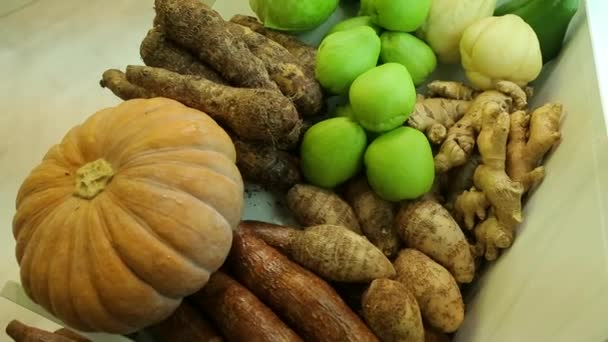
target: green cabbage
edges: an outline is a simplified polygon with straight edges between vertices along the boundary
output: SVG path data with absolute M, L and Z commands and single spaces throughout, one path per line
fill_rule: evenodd
M 249 0 L 250 7 L 267 28 L 285 31 L 304 31 L 313 29 L 321 24 L 332 14 L 339 4 L 339 0 Z

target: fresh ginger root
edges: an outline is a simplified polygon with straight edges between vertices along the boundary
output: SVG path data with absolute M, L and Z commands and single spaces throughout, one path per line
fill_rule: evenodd
M 441 98 L 429 98 L 419 97 L 415 106 L 414 111 L 408 120 L 408 125 L 425 133 L 432 144 L 441 144 L 445 139 L 447 135 L 447 130 L 457 122 L 468 110 L 470 106 L 470 101 Z
M 517 111 L 511 115 L 511 128 L 508 147 L 507 145 L 507 172 L 512 179 L 522 183 L 526 192 L 527 191 L 543 180 L 545 174 L 544 167 L 538 165 L 546 153 L 561 139 L 560 124 L 563 108 L 560 104 L 549 103 L 534 110 L 530 116 L 525 111 Z
M 487 215 L 487 209 L 489 208 L 490 204 L 485 194 L 474 188 L 465 191 L 457 197 L 454 206 L 454 215 L 456 220 L 460 222 L 464 222 L 465 226 L 470 230 L 474 228 L 476 223 L 476 219 L 485 220 Z
M 507 81 L 498 81 L 495 85 L 495 89 L 509 96 L 513 99 L 513 109 L 519 110 L 525 108 L 528 102 L 528 95 L 527 91 L 523 89 L 514 83 Z
M 486 260 L 491 261 L 498 259 L 499 249 L 510 248 L 514 238 L 512 229 L 508 229 L 502 225 L 492 213 L 490 213 L 489 217 L 475 228 L 475 232 L 476 243 L 474 249 L 475 254 L 480 257 L 484 256 Z
M 475 90 L 459 82 L 449 81 L 433 81 L 427 85 L 427 95 L 430 97 L 441 97 L 449 99 L 462 100 L 472 100 L 475 96 Z
M 482 93 L 475 98 L 470 105 L 469 109 L 463 117 L 454 125 L 448 129 L 447 136 L 435 158 L 435 168 L 438 173 L 442 173 L 458 166 L 464 165 L 470 157 L 474 151 L 476 135 L 481 130 L 481 119 L 483 110 L 486 105 L 493 103 L 497 105 L 502 109 L 507 110 L 511 107 L 512 99 L 503 93 L 495 90 L 489 90 Z
M 519 182 L 511 180 L 506 172 L 506 149 L 510 128 L 510 115 L 495 103 L 487 103 L 483 112 L 481 131 L 477 141 L 479 150 L 482 160 L 482 164 L 478 166 L 473 177 L 475 186 L 484 194 L 491 207 L 491 212 L 485 220 L 475 227 L 475 235 L 477 239 L 476 249 L 480 256 L 485 254 L 487 260 L 494 260 L 498 254 L 497 250 L 510 247 L 513 241 L 513 230 L 522 221 L 521 206 L 521 201 L 524 190 L 523 185 Z M 481 196 L 474 192 L 460 197 L 459 202 L 460 212 L 464 216 L 467 227 L 470 227 L 475 215 L 479 217 L 483 207 L 487 205 L 483 200 L 473 196 Z M 473 203 L 469 206 L 462 206 Z

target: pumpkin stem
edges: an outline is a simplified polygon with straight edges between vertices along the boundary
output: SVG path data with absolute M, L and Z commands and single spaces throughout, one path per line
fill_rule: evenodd
M 114 174 L 112 167 L 106 160 L 101 158 L 88 163 L 78 169 L 76 173 L 76 181 L 74 195 L 87 199 L 93 199 L 99 192 L 103 191 L 106 186 Z

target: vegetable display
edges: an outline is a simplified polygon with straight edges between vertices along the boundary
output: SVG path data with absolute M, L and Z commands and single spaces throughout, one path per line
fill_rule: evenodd
M 68 132 L 24 181 L 17 195 L 13 231 L 23 287 L 30 298 L 74 329 L 126 334 L 143 331 L 160 341 L 449 341 L 465 320 L 464 294 L 486 266 L 514 243 L 518 227 L 524 220 L 524 204 L 549 171 L 542 163 L 561 139 L 560 125 L 566 109 L 556 101 L 529 106 L 543 63 L 555 57 L 578 1 L 514 0 L 495 11 L 495 0 L 361 0 L 358 16 L 321 26 L 338 6 L 338 1 L 298 0 L 250 0 L 250 6 L 257 16 L 236 15 L 228 20 L 198 0 L 155 0 L 156 15 L 152 27 L 142 30 L 139 51 L 143 64 L 103 71 L 100 84 L 125 102 L 98 112 Z M 69 329 L 49 333 L 12 321 L 6 331 L 17 341 L 88 341 Z M 243 204 L 257 191 L 256 184 L 273 196 L 272 211 L 251 220 L 249 210 L 259 214 L 257 198 L 244 213 Z M 460 62 L 468 83 L 438 79 L 443 65 Z M 301 31 L 322 28 L 319 47 L 304 44 L 295 34 Z M 551 14 L 557 19 L 545 27 L 538 23 Z

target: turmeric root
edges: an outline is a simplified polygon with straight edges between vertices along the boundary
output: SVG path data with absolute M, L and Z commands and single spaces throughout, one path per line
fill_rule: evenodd
M 497 105 L 504 110 L 510 110 L 511 106 L 513 102 L 512 98 L 501 92 L 494 90 L 489 90 L 480 94 L 474 99 L 465 115 L 454 125 L 448 129 L 447 136 L 435 158 L 435 166 L 437 173 L 445 172 L 455 167 L 465 164 L 473 152 L 475 147 L 476 137 L 481 128 L 481 119 L 483 110 L 485 106 L 492 103 Z
M 345 193 L 345 197 L 352 207 L 359 221 L 362 232 L 369 240 L 373 244 L 379 248 L 387 257 L 392 258 L 398 252 L 401 242 L 394 224 L 394 220 L 396 208 L 394 204 L 380 198 L 370 187 L 366 179 L 363 177 L 348 183 Z
M 155 0 L 155 7 L 157 15 L 156 23 L 161 25 L 171 40 L 190 50 L 201 60 L 217 71 L 232 85 L 250 88 L 260 88 L 278 91 L 277 85 L 271 80 L 263 62 L 250 51 L 242 40 L 230 33 L 226 28 L 226 23 L 218 13 L 198 0 Z
M 454 100 L 442 98 L 425 98 L 417 101 L 414 111 L 407 121 L 408 126 L 415 128 L 425 133 L 432 144 L 440 144 L 445 140 L 447 133 L 447 129 L 454 125 L 468 110 L 470 105 L 470 101 L 458 100 Z
M 16 342 L 74 342 L 74 340 L 68 337 L 46 331 L 33 327 L 24 324 L 17 320 L 13 320 L 7 325 L 6 330 L 6 334 L 10 337 Z
M 246 142 L 233 136 L 232 138 L 237 152 L 237 165 L 244 179 L 264 186 L 270 189 L 285 190 L 302 181 L 298 159 L 287 152 L 278 150 L 276 147 Z
M 361 235 L 360 226 L 352 207 L 335 193 L 315 186 L 302 184 L 297 184 L 288 191 L 287 196 L 287 205 L 299 223 L 305 226 L 312 226 L 326 224 L 343 226 Z
M 395 275 L 395 271 L 389 259 L 375 246 L 365 238 L 342 226 L 328 225 L 322 225 L 310 227 L 303 230 L 253 221 L 245 221 L 240 225 L 251 227 L 256 234 L 269 245 L 279 248 L 293 260 L 325 279 L 338 282 L 368 282 L 375 279 L 391 277 Z
M 291 101 L 278 92 L 265 89 L 234 88 L 229 86 L 221 85 L 199 77 L 188 75 L 183 75 L 163 69 L 143 66 L 128 66 L 126 74 L 127 78 L 130 82 L 147 89 L 159 95 L 179 101 L 186 105 L 206 112 L 216 120 L 224 124 L 242 139 L 272 143 L 289 133 L 300 120 L 297 112 Z
M 475 96 L 475 90 L 459 82 L 449 81 L 433 81 L 427 85 L 427 93 L 428 97 L 441 97 L 449 99 L 460 100 L 472 100 Z
M 316 53 L 316 49 L 313 47 L 305 44 L 293 36 L 269 29 L 266 28 L 254 17 L 242 15 L 236 15 L 230 19 L 230 21 L 247 27 L 254 31 L 263 35 L 285 47 L 291 54 L 295 56 L 297 61 L 303 68 L 306 74 L 310 77 L 314 77 L 315 73 Z
M 229 31 L 235 36 L 243 40 L 253 54 L 263 62 L 268 72 L 270 77 L 278 86 L 284 95 L 292 100 L 301 115 L 306 116 L 312 116 L 318 114 L 322 107 L 323 103 L 323 96 L 321 87 L 314 77 L 310 77 L 306 75 L 292 54 L 281 45 L 246 27 L 228 21 L 226 25 Z
M 549 103 L 533 111 L 531 115 L 526 114 L 523 110 L 511 114 L 511 127 L 509 139 L 509 143 L 507 147 L 507 172 L 512 179 L 522 183 L 524 187 L 524 191 L 528 191 L 532 187 L 541 182 L 545 175 L 544 166 L 537 166 L 546 153 L 560 140 L 561 136 L 559 127 L 562 114 L 564 108 L 559 104 Z
M 103 73 L 100 85 L 103 88 L 107 88 L 118 97 L 126 101 L 127 100 L 138 98 L 152 98 L 157 96 L 152 91 L 134 84 L 128 81 L 126 75 L 122 71 L 115 69 L 109 69 Z
M 160 27 L 153 27 L 147 34 L 140 46 L 140 55 L 145 64 L 152 67 L 162 68 L 185 75 L 194 75 L 201 76 L 211 81 L 222 84 L 226 84 L 225 80 L 214 71 L 191 54 L 186 50 L 176 45 L 168 39 Z

